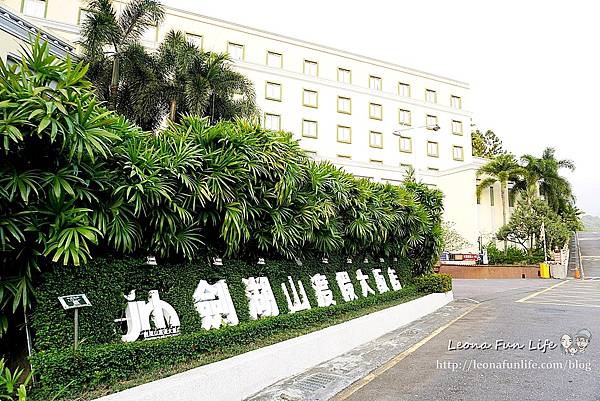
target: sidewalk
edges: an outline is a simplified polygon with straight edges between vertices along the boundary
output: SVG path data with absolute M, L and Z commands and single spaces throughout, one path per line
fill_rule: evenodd
M 394 358 L 403 353 L 441 327 L 449 323 L 471 309 L 476 303 L 470 300 L 458 300 L 451 303 L 426 316 L 382 336 L 377 339 L 355 348 L 351 351 L 341 355 L 307 370 L 302 373 L 283 380 L 262 390 L 246 400 L 251 401 L 326 401 L 353 383 L 368 375 L 372 371 L 384 365 Z

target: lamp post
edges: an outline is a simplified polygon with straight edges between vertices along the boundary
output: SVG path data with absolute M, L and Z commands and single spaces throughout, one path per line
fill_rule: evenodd
M 411 127 L 402 129 L 398 129 L 391 132 L 396 136 L 401 136 L 401 133 L 407 131 L 417 129 L 426 128 L 431 130 L 436 131 L 440 130 L 440 126 L 436 124 L 434 125 L 427 125 L 415 127 Z

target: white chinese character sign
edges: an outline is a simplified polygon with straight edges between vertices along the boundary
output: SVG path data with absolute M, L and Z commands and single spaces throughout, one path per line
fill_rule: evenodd
M 288 279 L 290 286 L 292 295 L 291 296 L 287 288 L 285 283 L 282 283 L 281 286 L 285 296 L 288 304 L 288 308 L 291 313 L 297 312 L 303 310 L 307 310 L 311 308 L 306 292 L 302 283 L 299 279 L 298 282 L 298 289 L 296 289 L 295 285 L 292 278 L 288 275 Z
M 333 298 L 333 294 L 331 289 L 329 287 L 328 281 L 326 276 L 321 274 L 317 274 L 311 277 L 311 283 L 317 299 L 317 303 L 319 307 L 324 307 L 337 304 Z
M 351 281 L 348 273 L 344 271 L 340 272 L 336 272 L 336 280 L 344 301 L 348 302 L 354 300 L 358 299 L 358 296 L 356 295 L 354 287 Z
M 267 277 L 250 277 L 247 279 L 241 279 L 245 287 L 245 292 L 249 305 L 249 312 L 252 319 L 255 320 L 264 316 L 277 316 L 279 311 L 271 286 Z
M 222 324 L 234 325 L 238 325 L 238 318 L 225 280 L 221 280 L 211 286 L 206 280 L 201 280 L 193 294 L 193 298 L 195 307 L 202 319 L 202 328 L 208 330 L 212 328 L 219 328 Z
M 375 294 L 375 292 L 369 285 L 367 279 L 368 281 L 368 275 L 364 275 L 360 269 L 356 270 L 356 278 L 359 282 L 360 284 L 363 297 L 367 297 L 370 294 Z
M 145 339 L 162 338 L 179 334 L 180 324 L 179 318 L 176 312 L 172 306 L 166 302 L 160 299 L 158 291 L 152 290 L 148 292 L 148 302 L 140 301 L 135 301 L 135 290 L 133 290 L 125 297 L 128 301 L 124 319 L 116 319 L 117 322 L 124 321 L 127 323 L 127 333 L 121 337 L 124 342 L 131 342 L 135 341 L 141 337 Z
M 402 290 L 402 286 L 398 278 L 395 270 L 391 268 L 388 268 L 387 270 L 390 283 L 394 291 Z
M 389 289 L 386 282 L 384 277 L 381 272 L 381 269 L 373 269 L 372 271 L 375 281 L 377 289 L 381 294 L 389 291 Z

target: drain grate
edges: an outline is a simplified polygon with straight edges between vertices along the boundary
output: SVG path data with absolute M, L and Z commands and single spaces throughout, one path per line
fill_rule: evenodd
M 299 381 L 296 385 L 298 388 L 306 392 L 313 393 L 317 391 L 325 388 L 331 383 L 336 380 L 337 376 L 323 373 L 316 373 L 305 378 Z

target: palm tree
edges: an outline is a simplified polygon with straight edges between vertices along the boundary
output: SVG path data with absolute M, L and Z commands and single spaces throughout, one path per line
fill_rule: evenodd
M 91 64 L 90 75 L 91 80 L 101 88 L 100 94 L 106 93 L 102 91 L 108 89 L 106 100 L 109 100 L 110 109 L 117 109 L 118 95 L 122 69 L 126 68 L 131 59 L 127 57 L 131 46 L 139 45 L 139 41 L 143 33 L 150 26 L 156 26 L 164 19 L 164 9 L 158 0 L 133 0 L 128 2 L 118 17 L 111 0 L 88 0 L 88 16 L 82 24 L 80 44 L 82 48 L 85 60 Z M 139 55 L 139 51 L 134 54 Z
M 520 177 L 523 172 L 514 155 L 510 154 L 502 154 L 491 160 L 477 171 L 478 176 L 484 175 L 485 177 L 477 186 L 477 196 L 480 196 L 482 190 L 498 182 L 500 183 L 501 189 L 501 195 L 503 218 L 503 225 L 506 225 L 507 221 L 507 211 L 508 181 L 519 181 Z
M 522 156 L 523 169 L 525 182 L 520 184 L 521 190 L 525 185 L 530 188 L 534 188 L 539 184 L 539 193 L 544 196 L 550 207 L 556 212 L 560 212 L 566 210 L 568 205 L 572 205 L 574 202 L 571 185 L 568 180 L 559 174 L 560 169 L 565 168 L 571 171 L 575 169 L 574 163 L 570 160 L 557 160 L 555 156 L 555 148 L 546 148 L 543 152 L 541 158 L 536 157 L 529 154 Z

